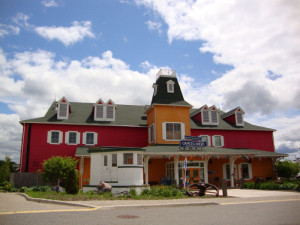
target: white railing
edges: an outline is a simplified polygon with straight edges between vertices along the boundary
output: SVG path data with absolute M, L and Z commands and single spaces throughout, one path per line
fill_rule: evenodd
M 176 77 L 176 72 L 175 70 L 167 69 L 160 69 L 158 73 L 156 75 L 156 79 L 157 79 L 161 76 L 165 76 Z

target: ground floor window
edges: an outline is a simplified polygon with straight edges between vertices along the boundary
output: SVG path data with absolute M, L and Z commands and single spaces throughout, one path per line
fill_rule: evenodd
M 244 178 L 245 179 L 252 179 L 252 171 L 251 164 L 247 163 L 243 163 L 239 164 L 239 175 L 240 179 Z
M 112 154 L 112 167 L 117 167 L 117 154 Z
M 143 163 L 143 155 L 141 154 L 137 154 L 137 165 L 142 165 Z
M 123 156 L 123 164 L 126 165 L 132 165 L 133 163 L 133 153 L 124 153 Z

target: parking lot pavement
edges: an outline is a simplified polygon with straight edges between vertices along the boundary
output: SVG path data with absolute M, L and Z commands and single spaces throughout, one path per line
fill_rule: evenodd
M 82 209 L 82 207 L 73 206 L 67 205 L 60 205 L 56 204 L 40 203 L 31 201 L 27 201 L 24 197 L 16 193 L 4 193 L 0 192 L 0 213 L 15 212 L 31 212 L 45 210 L 63 210 L 78 209 Z

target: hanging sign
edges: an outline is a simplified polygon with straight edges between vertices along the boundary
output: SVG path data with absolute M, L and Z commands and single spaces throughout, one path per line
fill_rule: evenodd
M 185 136 L 184 140 L 181 140 L 180 143 L 180 147 L 181 151 L 198 151 L 203 149 L 201 148 L 207 146 L 207 141 L 201 141 L 202 139 L 201 137 L 189 136 Z

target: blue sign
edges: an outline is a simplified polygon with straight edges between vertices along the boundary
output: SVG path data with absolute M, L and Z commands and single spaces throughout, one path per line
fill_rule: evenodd
M 200 141 L 203 139 L 201 137 L 191 136 L 185 136 L 184 140 L 189 141 Z
M 183 140 L 181 141 L 180 142 L 180 147 L 183 148 L 199 148 L 207 146 L 207 142 L 204 141 L 202 142 L 189 141 Z

